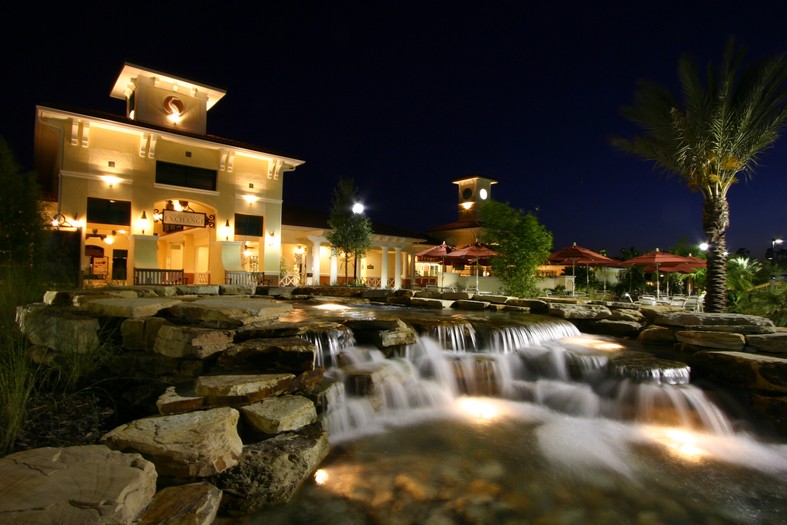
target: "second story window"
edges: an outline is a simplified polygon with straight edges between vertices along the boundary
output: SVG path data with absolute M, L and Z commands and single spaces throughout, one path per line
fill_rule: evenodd
M 181 165 L 161 161 L 157 161 L 156 166 L 156 183 L 206 190 L 215 191 L 216 187 L 217 172 L 214 170 Z

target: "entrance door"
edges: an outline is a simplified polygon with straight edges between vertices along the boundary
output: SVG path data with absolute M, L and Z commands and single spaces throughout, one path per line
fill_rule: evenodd
M 116 249 L 112 251 L 112 281 L 126 281 L 127 277 L 127 265 L 128 251 Z

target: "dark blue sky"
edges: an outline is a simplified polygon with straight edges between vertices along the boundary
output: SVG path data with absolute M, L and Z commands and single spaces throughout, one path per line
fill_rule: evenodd
M 359 185 L 372 220 L 418 231 L 456 220 L 456 178 L 476 174 L 497 180 L 492 197 L 531 212 L 553 233 L 556 249 L 576 243 L 617 256 L 620 248 L 634 246 L 642 252 L 673 247 L 680 239 L 702 242 L 701 199 L 676 179 L 667 179 L 653 172 L 650 165 L 616 151 L 607 144 L 610 136 L 634 131 L 618 112 L 630 101 L 638 80 L 645 78 L 674 87 L 678 58 L 685 52 L 702 64 L 718 60 L 730 34 L 748 47 L 751 58 L 787 52 L 785 3 L 773 1 L 545 2 L 543 6 L 514 2 L 300 2 L 287 0 L 242 7 L 229 1 L 187 11 L 184 4 L 161 3 L 137 8 L 85 7 L 77 16 L 56 11 L 24 13 L 17 18 L 23 38 L 4 35 L 4 109 L 0 134 L 11 143 L 21 164 L 30 165 L 35 104 L 50 102 L 123 113 L 124 102 L 109 98 L 109 92 L 125 60 L 226 89 L 228 95 L 209 112 L 208 133 L 259 145 L 307 162 L 285 178 L 285 200 L 328 210 L 332 191 L 340 177 L 350 177 Z M 781 139 L 764 157 L 753 179 L 732 188 L 729 250 L 744 248 L 761 257 L 774 236 L 787 235 L 787 140 Z

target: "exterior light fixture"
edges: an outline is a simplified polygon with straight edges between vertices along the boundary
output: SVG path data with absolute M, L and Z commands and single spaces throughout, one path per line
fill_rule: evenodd
M 255 195 L 251 195 L 247 194 L 242 196 L 242 197 L 249 205 L 250 206 L 259 200 L 259 197 Z
M 106 236 L 103 241 L 108 245 L 112 245 L 115 241 L 115 237 L 117 234 L 115 230 L 112 230 L 111 234 Z
M 771 259 L 775 262 L 777 258 L 776 255 L 775 247 L 777 244 L 781 244 L 785 241 L 784 240 L 780 238 L 773 238 L 772 241 L 772 251 L 771 255 L 772 255 Z
M 109 188 L 113 188 L 114 184 L 116 184 L 122 182 L 122 179 L 118 177 L 109 175 L 105 175 L 100 177 L 109 187 Z
M 709 246 L 710 245 L 706 242 L 704 242 L 699 245 L 700 250 L 704 251 L 708 250 Z
M 358 214 L 362 214 L 364 211 L 364 205 L 361 203 L 356 202 L 353 206 L 352 209 L 353 213 Z
M 146 230 L 150 227 L 150 222 L 146 215 L 146 212 L 143 210 L 142 214 L 139 220 L 138 225 L 142 232 L 142 235 L 145 235 Z
M 225 240 L 227 241 L 229 240 L 230 230 L 230 223 L 228 219 L 227 218 L 224 228 Z

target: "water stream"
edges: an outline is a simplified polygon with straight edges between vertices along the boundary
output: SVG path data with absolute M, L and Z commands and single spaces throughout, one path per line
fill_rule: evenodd
M 385 357 L 379 349 L 357 345 L 350 331 L 325 331 L 308 336 L 321 350 L 320 360 L 331 382 L 329 410 L 323 416 L 333 447 L 331 455 L 291 502 L 233 523 L 274 524 L 606 524 L 787 524 L 787 444 L 755 435 L 714 401 L 713 393 L 691 383 L 689 368 L 673 361 L 656 361 L 629 341 L 580 334 L 569 322 L 533 316 L 494 314 L 463 315 L 396 309 L 356 309 L 341 312 L 342 317 L 392 316 L 401 318 L 419 331 L 418 341 L 395 356 Z M 292 320 L 317 314 L 298 310 Z

